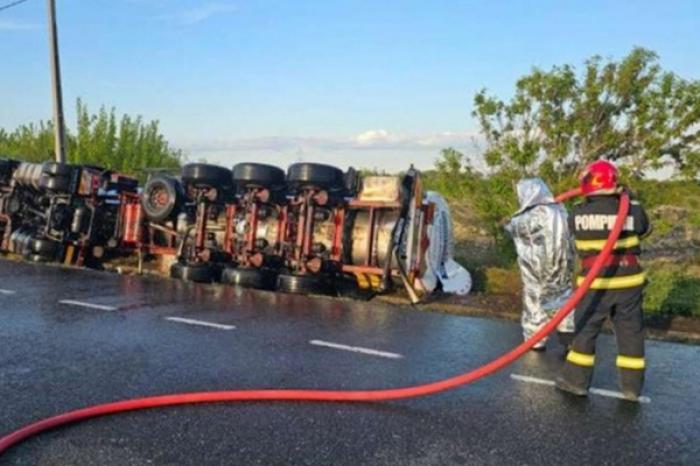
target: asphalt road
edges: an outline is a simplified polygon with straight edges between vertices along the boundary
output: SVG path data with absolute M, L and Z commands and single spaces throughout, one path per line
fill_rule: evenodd
M 180 283 L 175 281 L 0 261 L 0 269 L 0 433 L 6 433 L 33 420 L 91 404 L 166 393 L 239 388 L 304 388 L 365 389 L 404 386 L 444 378 L 478 366 L 520 342 L 519 326 L 507 322 L 420 312 L 384 305 Z M 470 386 L 426 398 L 374 404 L 251 403 L 203 405 L 142 411 L 92 420 L 31 439 L 0 457 L 0 465 L 150 465 L 307 464 L 311 465 L 586 464 L 700 464 L 700 403 L 698 399 L 700 347 L 648 341 L 647 403 L 635 404 L 622 401 L 606 391 L 576 400 L 546 385 L 555 377 L 562 354 L 553 340 L 546 354 L 530 353 L 505 371 Z M 614 340 L 602 335 L 595 387 L 615 391 Z

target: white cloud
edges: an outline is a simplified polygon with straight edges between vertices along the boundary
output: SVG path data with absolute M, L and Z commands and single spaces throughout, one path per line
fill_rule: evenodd
M 369 146 L 378 143 L 384 143 L 388 142 L 391 138 L 391 134 L 387 130 L 381 129 L 375 130 L 368 130 L 359 134 L 355 137 L 355 141 L 360 145 L 367 145 Z
M 204 21 L 219 14 L 230 13 L 235 11 L 239 8 L 231 3 L 209 2 L 198 6 L 182 10 L 176 13 L 159 17 L 162 19 L 171 20 L 183 25 L 193 25 Z
M 38 24 L 24 22 L 11 20 L 0 20 L 0 31 L 12 31 L 31 30 L 39 28 Z
M 355 136 L 349 146 L 351 148 L 365 150 L 408 150 L 406 151 L 433 149 L 440 149 L 451 146 L 463 146 L 470 143 L 476 135 L 476 133 L 467 131 L 461 132 L 455 132 L 447 131 L 434 133 L 420 134 L 412 134 L 396 133 L 381 129 L 376 129 L 363 132 Z
M 412 164 L 421 169 L 431 168 L 439 155 L 440 150 L 447 147 L 455 147 L 470 157 L 475 165 L 479 165 L 475 143 L 478 137 L 476 132 L 443 132 L 420 134 L 407 134 L 395 133 L 382 129 L 362 131 L 354 136 L 342 137 L 275 136 L 221 140 L 173 140 L 174 146 L 182 148 L 191 160 L 203 159 L 226 166 L 242 161 L 253 160 L 282 166 L 298 161 L 329 163 L 344 167 L 348 165 L 365 168 L 376 168 L 391 172 L 403 169 Z
M 472 132 L 445 132 L 422 134 L 407 134 L 393 133 L 383 129 L 366 130 L 352 137 L 267 136 L 263 137 L 225 140 L 193 141 L 181 142 L 181 146 L 190 151 L 205 151 L 209 152 L 226 151 L 234 152 L 239 151 L 262 151 L 285 152 L 301 150 L 345 151 L 350 150 L 375 151 L 389 150 L 396 151 L 411 151 L 431 149 L 440 149 L 450 146 L 468 146 L 477 134 Z

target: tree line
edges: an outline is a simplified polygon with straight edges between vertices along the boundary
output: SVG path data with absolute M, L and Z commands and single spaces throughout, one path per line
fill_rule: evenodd
M 522 177 L 541 176 L 557 192 L 577 184 L 576 176 L 586 163 L 601 158 L 617 162 L 625 182 L 633 187 L 641 185 L 645 177 L 660 169 L 687 183 L 696 183 L 700 174 L 700 81 L 685 79 L 661 67 L 657 53 L 643 48 L 636 48 L 619 61 L 595 56 L 585 61 L 580 69 L 572 65 L 555 66 L 548 70 L 536 68 L 516 82 L 513 97 L 504 100 L 482 89 L 474 97 L 472 114 L 480 129 L 480 157 L 485 163 L 486 170 L 475 170 L 464 154 L 452 148 L 443 149 L 428 178 L 430 186 L 456 199 L 467 199 L 497 238 L 503 239 L 499 221 L 516 210 L 515 182 Z
M 125 173 L 144 177 L 145 170 L 157 168 L 170 169 L 179 167 L 184 158 L 181 151 L 170 146 L 160 131 L 158 121 L 144 121 L 141 116 L 133 117 L 125 114 L 118 118 L 114 108 L 101 107 L 97 113 L 91 113 L 85 103 L 77 99 L 76 125 L 73 129 L 67 129 L 67 158 L 70 163 L 94 165 Z M 0 156 L 24 161 L 41 162 L 55 159 L 53 122 L 41 122 L 24 124 L 11 131 L 0 128 Z

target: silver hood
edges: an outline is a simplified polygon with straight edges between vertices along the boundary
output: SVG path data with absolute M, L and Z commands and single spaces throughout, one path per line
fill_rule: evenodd
M 554 197 L 550 190 L 541 178 L 527 178 L 519 181 L 517 185 L 517 193 L 520 209 L 514 214 L 517 215 L 535 206 L 540 205 L 550 204 L 555 202 Z

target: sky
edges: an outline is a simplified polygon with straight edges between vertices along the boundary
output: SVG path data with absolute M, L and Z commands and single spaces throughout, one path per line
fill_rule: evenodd
M 662 66 L 690 79 L 700 79 L 700 1 L 570 1 L 458 1 L 128 0 L 57 0 L 66 120 L 74 125 L 76 98 L 82 98 L 93 111 L 104 105 L 122 112 L 160 121 L 163 135 L 190 158 L 230 166 L 243 161 L 260 161 L 284 166 L 298 160 L 394 171 L 409 167 L 431 168 L 441 149 L 450 145 L 468 154 L 478 154 L 478 128 L 471 115 L 473 94 L 483 88 L 503 98 L 512 94 L 515 81 L 533 68 L 568 63 L 579 65 L 593 54 L 619 59 L 637 45 L 659 52 Z M 32 0 L 0 13 L 0 127 L 11 129 L 23 123 L 52 118 L 45 0 Z

